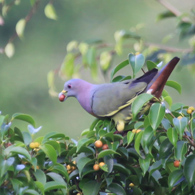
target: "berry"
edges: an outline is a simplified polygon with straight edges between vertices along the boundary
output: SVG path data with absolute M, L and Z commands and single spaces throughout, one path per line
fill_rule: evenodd
M 188 114 L 190 114 L 194 111 L 192 109 L 188 108 L 187 111 Z
M 35 147 L 35 143 L 33 142 L 31 142 L 29 146 L 30 148 L 34 149 Z
M 34 142 L 34 147 L 37 148 L 41 145 L 37 142 Z
M 104 145 L 103 144 L 101 140 L 97 140 L 95 143 L 95 147 L 98 148 L 100 148 Z
M 132 133 L 136 133 L 137 129 L 133 129 L 132 132 Z
M 100 168 L 98 164 L 94 164 L 93 169 L 96 171 L 98 171 Z
M 175 160 L 174 162 L 174 166 L 177 167 L 179 167 L 180 163 L 180 161 L 179 160 Z
M 195 109 L 193 106 L 192 106 L 191 106 L 187 109 L 191 109 L 193 112 Z
M 139 130 L 136 130 L 136 134 L 137 133 L 141 132 L 141 129 L 137 129 Z
M 105 150 L 109 148 L 108 144 L 104 144 L 102 147 L 103 150 Z
M 101 167 L 105 165 L 105 163 L 104 162 L 100 162 L 99 165 Z
M 59 97 L 59 99 L 62 103 L 63 102 L 66 96 L 63 94 L 62 93 Z
M 129 184 L 130 187 L 134 187 L 134 184 L 132 183 Z

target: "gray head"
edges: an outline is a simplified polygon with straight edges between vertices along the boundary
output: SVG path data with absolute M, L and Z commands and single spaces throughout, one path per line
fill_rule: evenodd
M 81 79 L 72 79 L 68 81 L 64 84 L 64 89 L 59 95 L 63 94 L 67 97 L 65 98 L 71 97 L 75 97 L 77 98 L 79 94 L 85 93 L 87 89 L 91 86 L 91 84 Z

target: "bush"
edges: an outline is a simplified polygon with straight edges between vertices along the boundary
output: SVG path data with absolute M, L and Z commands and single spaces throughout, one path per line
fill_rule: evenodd
M 34 128 L 35 123 L 32 117 L 28 115 L 19 113 L 14 114 L 10 120 L 8 116 L 0 115 L 0 152 L 1 150 L 0 163 L 1 167 L 0 172 L 0 194 L 29 194 L 33 195 L 42 194 L 73 194 L 95 195 L 114 194 L 120 195 L 131 194 L 139 195 L 144 194 L 185 194 L 187 195 L 195 193 L 195 153 L 194 149 L 195 145 L 195 111 L 194 107 L 189 107 L 179 103 L 172 105 L 172 99 L 165 90 L 163 96 L 158 102 L 153 103 L 148 112 L 138 117 L 137 113 L 148 99 L 149 94 L 143 94 L 137 97 L 136 102 L 136 106 L 132 105 L 133 120 L 126 125 L 125 130 L 121 133 L 116 132 L 114 124 L 109 119 L 101 120 L 96 118 L 89 128 L 82 132 L 81 137 L 78 142 L 60 133 L 53 132 L 41 137 L 34 138 L 34 134 L 38 132 L 41 128 Z M 120 81 L 131 78 L 129 76 L 114 76 L 120 69 L 129 64 L 127 60 L 117 66 L 112 72 L 112 82 Z M 13 120 L 20 120 L 28 122 L 28 131 L 22 131 L 18 128 L 12 125 Z M 170 80 L 167 84 L 180 92 L 180 84 Z M 144 63 L 137 60 L 137 63 L 143 64 L 133 64 L 141 69 Z M 147 62 L 148 68 L 156 66 L 156 64 L 151 62 Z M 134 58 L 143 58 L 141 53 Z M 165 107 L 165 100 L 169 104 Z

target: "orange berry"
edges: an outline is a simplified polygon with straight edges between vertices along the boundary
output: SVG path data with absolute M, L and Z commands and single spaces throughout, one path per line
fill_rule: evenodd
M 76 161 L 71 162 L 75 165 L 76 165 Z
M 188 108 L 187 111 L 188 114 L 190 114 L 194 111 L 192 109 Z
M 31 142 L 29 146 L 29 147 L 33 149 L 34 147 L 35 149 L 35 143 L 33 142 Z
M 133 129 L 132 132 L 132 133 L 136 133 L 137 129 Z
M 108 144 L 104 144 L 102 147 L 103 150 L 105 150 L 109 148 Z
M 129 184 L 130 187 L 134 187 L 134 184 L 132 183 Z
M 104 162 L 100 162 L 99 165 L 101 167 L 105 165 L 105 163 Z
M 67 170 L 71 170 L 71 166 L 69 165 L 66 166 Z
M 193 106 L 192 106 L 191 106 L 187 109 L 191 109 L 193 112 L 195 109 Z
M 98 148 L 100 148 L 104 145 L 103 144 L 101 140 L 97 140 L 95 143 L 95 147 Z
M 93 167 L 94 170 L 97 171 L 100 169 L 99 165 L 98 164 L 94 164 Z
M 175 160 L 174 162 L 174 166 L 177 167 L 179 167 L 180 163 L 180 161 L 179 160 Z
M 139 130 L 136 130 L 136 134 L 137 133 L 141 132 L 141 129 L 137 129 Z

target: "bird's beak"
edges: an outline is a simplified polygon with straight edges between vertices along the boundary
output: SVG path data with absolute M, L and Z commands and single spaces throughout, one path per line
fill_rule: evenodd
M 59 94 L 58 97 L 61 102 L 65 101 L 65 100 L 67 97 L 66 93 L 68 92 L 66 90 L 62 90 Z
M 64 94 L 68 92 L 66 90 L 62 90 L 61 93 Z

